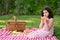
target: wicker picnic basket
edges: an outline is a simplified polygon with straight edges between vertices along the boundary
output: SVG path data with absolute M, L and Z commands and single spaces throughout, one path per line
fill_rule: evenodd
M 12 31 L 17 30 L 18 31 L 22 31 L 22 33 L 25 29 L 26 27 L 26 22 L 18 20 L 16 20 L 15 16 L 13 16 L 13 20 L 8 20 L 6 23 L 6 29 Z

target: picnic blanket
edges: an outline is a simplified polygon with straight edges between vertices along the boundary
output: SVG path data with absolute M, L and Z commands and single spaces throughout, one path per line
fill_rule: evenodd
M 42 38 L 39 37 L 29 38 L 23 33 L 22 33 L 18 35 L 14 35 L 13 36 L 12 31 L 9 31 L 5 29 L 7 28 L 4 28 L 0 29 L 0 40 L 59 40 L 54 36 L 53 36 Z M 34 27 L 32 30 L 36 30 Z

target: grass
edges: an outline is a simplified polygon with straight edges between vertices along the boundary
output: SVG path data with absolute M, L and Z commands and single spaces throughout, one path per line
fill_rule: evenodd
M 21 20 L 26 22 L 28 24 L 26 26 L 30 28 L 34 27 L 38 27 L 40 23 L 40 16 L 38 15 L 33 15 L 25 16 L 27 15 L 23 15 L 21 16 L 16 16 L 17 18 L 17 20 Z M 54 16 L 54 27 L 55 31 L 54 29 L 54 34 L 59 40 L 60 38 L 60 16 Z M 6 16 L 0 16 L 0 28 L 2 28 L 6 26 L 6 21 L 8 20 L 12 20 L 12 16 L 8 16 L 10 15 Z

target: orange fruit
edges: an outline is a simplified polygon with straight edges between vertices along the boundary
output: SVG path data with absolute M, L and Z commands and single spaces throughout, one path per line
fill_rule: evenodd
M 46 17 L 41 17 L 41 20 L 44 20 L 45 18 Z
M 43 20 L 47 20 L 47 18 L 43 17 L 41 17 L 42 22 Z

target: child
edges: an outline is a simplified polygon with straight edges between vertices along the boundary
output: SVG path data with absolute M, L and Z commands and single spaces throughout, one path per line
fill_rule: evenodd
M 27 34 L 27 36 L 31 38 L 38 37 L 45 38 L 43 37 L 52 36 L 53 35 L 54 27 L 54 20 L 52 10 L 49 8 L 47 7 L 43 9 L 42 12 L 41 22 L 39 26 L 39 29 L 35 30 L 37 31 L 32 31 Z

